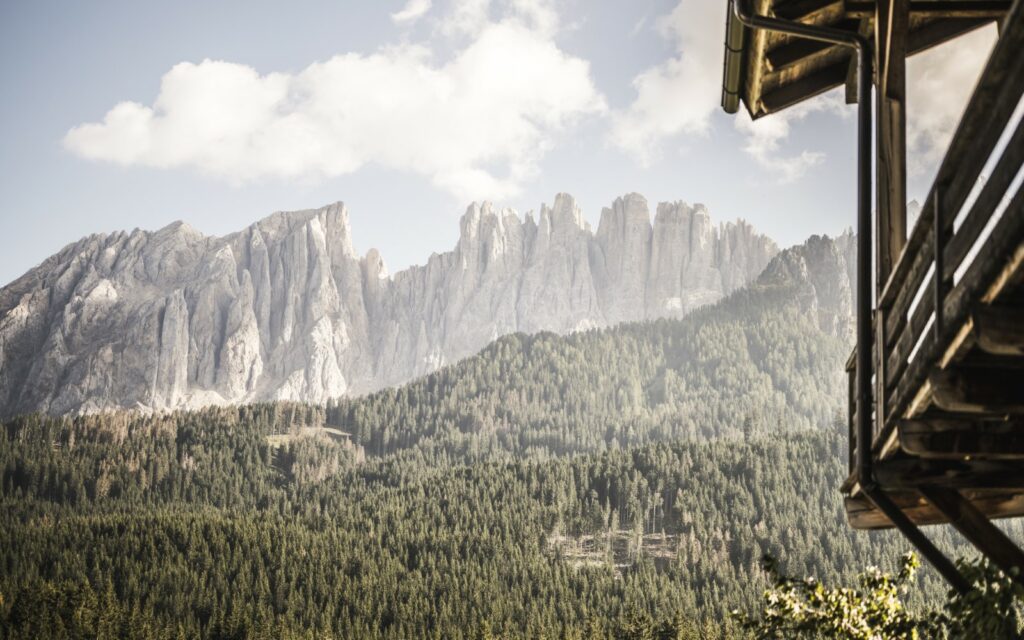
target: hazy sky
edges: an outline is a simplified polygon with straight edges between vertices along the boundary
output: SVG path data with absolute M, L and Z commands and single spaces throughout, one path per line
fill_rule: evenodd
M 718 221 L 742 216 L 786 246 L 815 233 L 837 233 L 854 222 L 854 107 L 843 105 L 836 93 L 755 123 L 722 113 L 719 107 L 725 3 L 720 0 L 637 0 L 614 2 L 535 0 L 469 0 L 176 2 L 5 0 L 0 6 L 0 281 L 9 282 L 66 244 L 88 234 L 135 228 L 157 229 L 180 218 L 209 235 L 233 232 L 274 211 L 310 208 L 341 200 L 349 205 L 356 249 L 379 248 L 392 271 L 454 246 L 458 219 L 470 201 L 484 199 L 525 212 L 563 191 L 576 195 L 592 225 L 614 197 L 635 190 L 657 201 L 704 202 Z M 910 64 L 911 197 L 921 197 L 994 38 L 990 28 L 918 57 Z

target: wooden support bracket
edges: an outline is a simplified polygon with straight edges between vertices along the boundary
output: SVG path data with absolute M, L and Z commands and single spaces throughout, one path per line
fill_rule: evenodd
M 1024 584 L 1024 552 L 998 528 L 957 491 L 935 487 L 923 487 L 919 490 L 926 500 L 946 516 L 955 528 L 988 558 L 1019 583 Z

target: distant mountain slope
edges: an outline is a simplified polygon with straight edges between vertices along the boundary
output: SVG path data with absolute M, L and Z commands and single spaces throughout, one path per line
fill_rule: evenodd
M 600 450 L 680 438 L 704 438 L 831 427 L 844 408 L 846 384 L 842 366 L 852 342 L 852 265 L 854 238 L 847 233 L 836 239 L 817 237 L 779 254 L 754 283 L 682 319 L 665 319 L 561 336 L 550 333 L 531 335 L 516 334 L 501 338 L 475 356 L 404 386 L 330 404 L 328 421 L 351 433 L 374 456 L 411 448 L 441 448 L 452 456 L 502 454 L 559 454 Z
M 632 193 L 604 210 L 597 233 L 590 231 L 572 197 L 562 194 L 536 220 L 474 204 L 461 219 L 461 236 L 454 251 L 432 256 L 426 265 L 388 276 L 380 255 L 372 250 L 362 258 L 353 251 L 346 209 L 340 203 L 317 210 L 274 214 L 243 231 L 221 238 L 206 237 L 180 222 L 155 232 L 138 231 L 90 236 L 63 250 L 0 291 L 0 416 L 36 410 L 57 413 L 124 407 L 172 408 L 278 399 L 317 401 L 401 383 L 472 354 L 497 337 L 514 332 L 554 331 L 562 333 L 632 320 L 681 316 L 698 306 L 715 301 L 756 277 L 778 249 L 743 221 L 714 227 L 703 205 L 660 204 L 652 226 L 646 200 Z

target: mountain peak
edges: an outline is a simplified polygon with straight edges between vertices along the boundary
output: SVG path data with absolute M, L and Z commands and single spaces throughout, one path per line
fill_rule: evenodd
M 794 288 L 801 298 L 803 307 L 816 314 L 821 330 L 852 343 L 854 335 L 853 311 L 855 300 L 856 266 L 856 236 L 847 231 L 834 238 L 824 235 L 812 235 L 804 243 L 785 249 L 773 258 L 756 282 L 763 286 Z
M 159 409 L 266 400 L 320 401 L 401 383 L 476 352 L 496 337 L 515 332 L 569 332 L 627 321 L 681 316 L 700 305 L 711 303 L 755 278 L 775 253 L 774 242 L 755 233 L 719 232 L 703 207 L 661 203 L 653 227 L 646 198 L 626 193 L 604 211 L 597 234 L 591 231 L 575 198 L 563 192 L 541 208 L 538 222 L 487 202 L 470 204 L 460 221 L 460 240 L 454 249 L 390 276 L 378 250 L 360 256 L 353 251 L 347 209 L 341 201 L 316 209 L 273 213 L 242 231 L 223 237 L 206 237 L 180 222 L 160 230 L 93 236 L 68 247 L 0 292 L 0 415 L 37 410 L 58 413 L 138 406 Z
M 201 237 L 203 234 L 187 223 L 181 220 L 177 220 L 169 224 L 155 232 L 156 235 L 181 234 L 191 236 L 197 236 Z
M 544 203 L 541 208 L 541 221 L 547 220 L 550 225 L 551 232 L 556 235 L 563 235 L 580 231 L 589 230 L 589 226 L 585 221 L 581 210 L 574 197 L 566 193 L 557 193 L 551 208 Z

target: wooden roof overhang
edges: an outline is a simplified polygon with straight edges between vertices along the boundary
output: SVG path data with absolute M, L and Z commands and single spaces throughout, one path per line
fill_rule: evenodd
M 752 31 L 744 27 L 735 16 L 730 3 L 726 32 L 722 106 L 727 113 L 736 113 L 742 101 L 753 120 L 770 114 L 837 87 L 845 85 L 847 103 L 855 102 L 855 62 L 850 49 L 827 43 L 801 39 L 789 35 L 763 30 Z M 910 0 L 906 48 L 908 57 L 1002 18 L 1013 4 L 1008 0 Z M 753 11 L 760 15 L 856 32 L 865 37 L 874 35 L 876 3 L 871 0 L 752 0 Z

